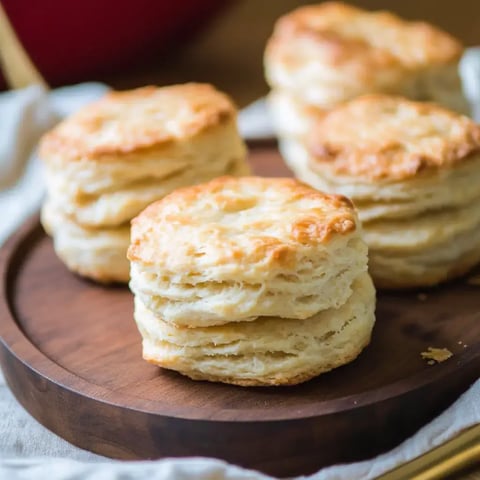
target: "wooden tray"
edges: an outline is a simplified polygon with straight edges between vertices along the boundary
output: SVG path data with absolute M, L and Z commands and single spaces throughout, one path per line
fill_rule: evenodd
M 81 279 L 68 272 L 54 254 L 51 240 L 46 237 L 36 218 L 26 223 L 4 246 L 0 254 L 0 306 L 1 362 L 8 384 L 19 401 L 38 421 L 73 444 L 106 456 L 125 459 L 146 459 L 170 456 L 211 456 L 280 476 L 310 473 L 325 465 L 361 459 L 391 448 L 445 408 L 478 377 L 480 370 L 480 288 L 461 281 L 427 292 L 426 298 L 416 292 L 379 294 L 376 326 L 371 344 L 357 361 L 300 386 L 279 388 L 244 388 L 190 380 L 174 373 L 161 370 L 141 360 L 140 338 L 132 317 L 132 297 L 126 287 L 102 287 Z M 256 148 L 251 158 L 258 174 L 289 174 L 273 148 Z M 430 346 L 448 348 L 455 355 L 444 363 L 429 365 L 419 354 Z

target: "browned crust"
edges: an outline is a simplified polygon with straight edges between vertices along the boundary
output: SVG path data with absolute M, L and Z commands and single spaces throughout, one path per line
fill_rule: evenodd
M 324 115 L 311 130 L 307 143 L 311 158 L 311 169 L 320 173 L 325 169 L 334 174 L 363 178 L 369 181 L 388 180 L 404 180 L 428 171 L 452 167 L 467 160 L 473 155 L 480 152 L 480 127 L 469 118 L 445 109 L 435 104 L 410 101 L 402 98 L 378 94 L 363 96 L 341 105 Z
M 197 219 L 191 208 L 206 199 L 221 216 L 225 212 L 231 213 L 252 205 L 243 205 L 255 198 L 261 199 L 266 191 L 272 189 L 286 207 L 292 209 L 289 220 L 286 216 L 288 238 L 280 238 L 259 234 L 248 239 L 248 249 L 244 244 L 241 248 L 225 229 L 217 225 L 215 221 L 209 223 L 209 230 L 224 253 L 226 261 L 260 260 L 268 258 L 271 263 L 288 264 L 294 258 L 297 245 L 328 243 L 334 234 L 344 235 L 353 233 L 357 226 L 357 219 L 354 207 L 350 200 L 342 196 L 322 193 L 294 179 L 287 178 L 235 177 L 225 176 L 200 185 L 179 189 L 151 205 L 132 221 L 132 239 L 127 256 L 130 260 L 156 264 L 159 255 L 167 254 L 161 244 L 155 251 L 145 247 L 145 238 L 152 245 L 151 239 L 168 226 L 174 237 L 176 226 L 187 226 L 195 232 L 196 225 L 202 224 L 202 220 Z M 263 231 L 270 221 L 267 214 L 261 213 L 254 215 L 249 226 L 259 232 Z M 315 207 L 309 208 L 299 208 L 295 202 L 311 200 Z M 249 195 L 242 196 L 242 187 L 248 187 Z M 226 195 L 227 191 L 236 195 Z
M 308 47 L 309 54 L 314 59 L 316 50 L 322 52 L 322 58 L 333 67 L 340 67 L 347 64 L 356 64 L 365 68 L 389 68 L 393 66 L 401 66 L 407 69 L 415 69 L 423 66 L 444 64 L 458 61 L 463 51 L 461 43 L 451 35 L 428 23 L 407 21 L 387 11 L 371 12 L 339 2 L 325 2 L 321 4 L 301 7 L 282 17 L 276 23 L 274 32 L 267 45 L 266 54 L 267 60 L 293 64 L 297 61 L 292 53 L 299 44 Z M 368 36 L 361 27 L 356 33 L 354 27 L 361 22 L 368 22 Z M 395 32 L 395 38 L 391 38 L 391 32 Z
M 207 129 L 234 119 L 236 114 L 236 108 L 229 97 L 208 84 L 189 83 L 164 87 L 149 86 L 122 92 L 115 91 L 108 93 L 101 99 L 88 105 L 72 116 L 63 121 L 42 138 L 38 155 L 47 162 L 50 157 L 61 157 L 65 161 L 91 160 L 98 161 L 118 160 L 117 156 L 124 156 L 140 150 L 151 149 L 175 141 L 189 138 Z

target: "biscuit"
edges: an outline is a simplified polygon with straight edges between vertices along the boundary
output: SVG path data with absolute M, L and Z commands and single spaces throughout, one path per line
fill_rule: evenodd
M 355 359 L 369 342 L 375 319 L 375 290 L 368 274 L 363 273 L 354 282 L 351 295 L 344 304 L 337 309 L 324 310 L 309 318 L 301 320 L 276 317 L 262 317 L 253 322 L 237 322 L 224 325 L 195 328 L 179 327 L 164 321 L 145 306 L 139 297 L 135 297 L 135 319 L 143 338 L 143 356 L 147 361 L 165 368 L 175 370 L 194 379 L 216 381 L 246 386 L 292 385 L 303 382 Z
M 49 205 L 46 210 L 55 210 L 58 216 L 67 219 L 66 231 L 62 233 L 62 222 L 53 232 L 57 254 L 75 271 L 102 281 L 107 279 L 128 281 L 126 254 L 128 243 L 124 241 L 123 233 L 130 220 L 150 204 L 178 188 L 208 180 L 225 174 L 245 175 L 250 172 L 246 159 L 246 147 L 239 135 L 236 123 L 236 109 L 230 98 L 209 85 L 192 83 L 159 88 L 147 87 L 125 92 L 112 92 L 63 121 L 42 139 L 38 153 L 44 163 Z M 103 271 L 117 261 L 119 266 L 109 275 Z M 91 245 L 93 255 L 87 256 L 87 244 Z M 94 267 L 95 258 L 99 263 L 100 275 Z M 97 245 L 94 238 L 98 233 L 102 246 Z M 110 253 L 107 246 L 109 238 L 112 242 Z M 78 238 L 83 238 L 84 247 L 77 242 Z M 122 242 L 117 236 L 121 230 Z
M 132 221 L 132 233 L 128 256 L 131 262 L 131 288 L 146 306 L 165 321 L 179 326 L 202 327 L 234 322 L 252 321 L 261 316 L 275 316 L 300 319 L 308 318 L 322 310 L 340 307 L 351 294 L 353 280 L 367 270 L 367 249 L 362 239 L 355 210 L 349 201 L 342 196 L 322 194 L 293 179 L 270 179 L 255 177 L 223 177 L 202 185 L 178 190 L 150 206 Z
M 265 76 L 272 90 L 289 96 L 293 107 L 303 104 L 309 108 L 297 108 L 296 117 L 305 116 L 304 122 L 308 121 L 309 114 L 316 110 L 317 115 L 355 97 L 372 93 L 380 93 L 400 95 L 414 100 L 431 101 L 461 113 L 470 114 L 470 108 L 463 94 L 458 65 L 464 49 L 460 42 L 447 33 L 425 22 L 407 21 L 387 11 L 372 12 L 338 2 L 325 2 L 321 4 L 301 7 L 279 19 L 268 42 L 265 53 Z M 287 125 L 287 135 L 295 135 L 295 129 L 289 130 Z M 282 118 L 274 122 L 282 124 Z M 273 105 L 274 116 L 278 115 Z
M 405 287 L 433 285 L 463 273 L 478 262 L 478 240 L 480 225 L 480 194 L 476 185 L 480 179 L 480 127 L 468 118 L 452 112 L 433 104 L 414 102 L 402 98 L 376 94 L 357 98 L 327 113 L 312 127 L 306 140 L 285 139 L 280 146 L 283 155 L 298 177 L 316 188 L 349 196 L 356 205 L 370 252 L 370 271 L 377 286 L 387 287 Z
M 207 380 L 247 386 L 293 385 L 307 380 L 355 359 L 369 342 L 375 319 L 375 290 L 367 269 L 367 252 L 355 210 L 349 200 L 340 196 L 321 193 L 293 179 L 249 177 L 222 177 L 206 183 L 178 190 L 151 205 L 132 221 L 131 243 L 127 255 L 131 263 L 130 287 L 135 297 L 135 319 L 143 340 L 143 359 L 161 367 L 177 371 L 196 380 Z
M 237 130 L 235 108 L 226 95 L 205 84 L 187 84 L 161 88 L 146 87 L 126 92 L 112 92 L 103 99 L 86 107 L 62 123 L 44 137 L 40 146 L 40 155 L 46 166 L 47 185 L 52 199 L 81 225 L 94 227 L 119 225 L 131 219 L 151 203 L 178 187 L 196 183 L 238 170 L 248 171 L 245 160 L 246 150 Z

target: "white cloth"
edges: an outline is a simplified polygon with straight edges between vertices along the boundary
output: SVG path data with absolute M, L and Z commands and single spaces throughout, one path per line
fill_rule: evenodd
M 266 480 L 270 477 L 227 464 L 218 460 L 201 458 L 173 459 L 145 462 L 122 462 L 110 460 L 77 448 L 45 429 L 20 407 L 8 389 L 0 372 L 0 479 L 19 480 L 45 478 L 52 480 L 100 479 L 105 480 L 171 480 Z M 28 154 L 42 132 L 49 128 L 55 120 L 102 94 L 107 87 L 97 84 L 87 84 L 58 90 L 49 95 L 36 86 L 21 91 L 0 95 L 0 244 L 13 229 L 33 210 L 37 208 L 42 194 L 42 185 L 38 164 L 34 156 Z M 308 478 L 313 480 L 362 479 L 374 478 L 382 473 L 419 455 L 444 442 L 465 428 L 480 422 L 480 379 L 454 405 L 408 440 L 390 452 L 368 461 L 326 468 Z M 271 131 L 261 103 L 240 114 L 240 129 L 246 136 L 259 138 L 269 135 Z
M 88 83 L 73 87 L 58 88 L 54 93 L 48 94 L 39 86 L 33 86 L 25 89 L 5 93 L 0 95 L 0 244 L 4 241 L 7 235 L 29 215 L 38 208 L 43 192 L 42 176 L 39 164 L 32 152 L 41 135 L 63 116 L 78 109 L 82 105 L 97 98 L 107 90 L 106 86 L 95 83 Z

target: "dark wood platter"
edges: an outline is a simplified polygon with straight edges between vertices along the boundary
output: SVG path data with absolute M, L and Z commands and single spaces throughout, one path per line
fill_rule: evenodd
M 379 293 L 376 326 L 371 344 L 355 362 L 299 386 L 278 388 L 247 388 L 193 381 L 171 372 L 162 371 L 142 361 L 140 338 L 132 317 L 132 297 L 126 287 L 103 287 L 78 278 L 67 271 L 54 254 L 51 242 L 35 218 L 29 221 L 5 244 L 0 253 L 0 306 L 1 364 L 9 386 L 21 404 L 43 425 L 75 445 L 109 457 L 125 459 L 148 459 L 171 456 L 210 456 L 279 476 L 310 473 L 328 464 L 358 460 L 389 449 L 411 434 L 455 400 L 480 374 L 480 286 L 468 285 L 464 279 L 427 292 Z M 258 174 L 280 176 L 290 175 L 272 146 L 259 146 L 252 151 L 252 164 Z M 448 348 L 454 356 L 444 362 L 430 365 L 419 354 L 430 346 Z

